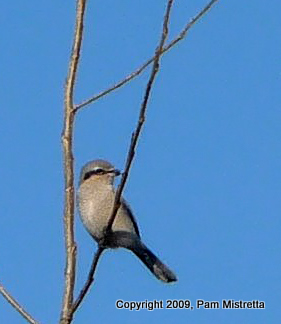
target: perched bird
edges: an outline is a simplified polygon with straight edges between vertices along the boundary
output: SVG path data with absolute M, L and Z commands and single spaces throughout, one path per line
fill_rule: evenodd
M 156 277 L 166 283 L 172 282 L 177 280 L 175 274 L 152 253 L 141 240 L 139 230 L 135 219 L 130 208 L 125 200 L 121 197 L 121 205 L 118 211 L 113 224 L 112 229 L 110 234 L 105 235 L 105 230 L 108 224 L 112 211 L 115 197 L 114 178 L 120 175 L 120 171 L 114 168 L 112 164 L 104 160 L 97 159 L 88 163 L 81 170 L 78 194 L 78 206 L 83 224 L 92 237 L 95 239 L 98 244 L 101 244 L 107 248 L 115 248 L 122 247 L 128 249 L 134 253 L 147 267 Z

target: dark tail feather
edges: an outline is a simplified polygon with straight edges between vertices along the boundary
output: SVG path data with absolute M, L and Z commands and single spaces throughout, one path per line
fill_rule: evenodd
M 152 253 L 141 241 L 137 235 L 128 232 L 122 231 L 117 231 L 111 233 L 109 237 L 107 238 L 107 242 L 110 242 L 109 246 L 114 248 L 118 247 L 122 247 L 131 250 L 147 267 L 158 279 L 166 283 L 177 281 L 176 275 L 164 264 L 159 260 L 157 256 Z

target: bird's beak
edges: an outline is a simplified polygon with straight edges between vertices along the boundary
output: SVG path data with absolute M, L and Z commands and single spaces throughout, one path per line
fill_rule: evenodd
M 116 169 L 112 169 L 114 170 L 111 170 L 107 173 L 112 173 L 116 176 L 114 177 L 118 177 L 121 173 L 120 170 Z
M 120 170 L 116 169 L 114 169 L 113 172 L 115 175 L 116 176 L 120 176 L 121 174 Z

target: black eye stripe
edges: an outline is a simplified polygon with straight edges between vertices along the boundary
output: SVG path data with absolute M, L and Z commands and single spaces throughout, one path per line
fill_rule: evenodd
M 85 173 L 83 180 L 86 180 L 90 178 L 91 176 L 96 175 L 101 175 L 107 173 L 106 171 L 100 168 L 94 170 L 92 170 Z
M 84 176 L 83 180 L 87 180 L 88 179 L 94 174 L 93 171 L 88 171 L 90 172 L 86 172 Z

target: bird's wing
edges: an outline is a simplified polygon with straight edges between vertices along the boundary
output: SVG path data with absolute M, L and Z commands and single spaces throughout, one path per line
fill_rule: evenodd
M 139 238 L 140 236 L 140 234 L 138 226 L 135 218 L 130 207 L 127 202 L 123 199 L 122 200 L 121 198 L 122 206 L 128 214 L 132 222 L 136 233 Z

